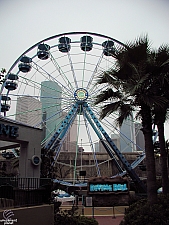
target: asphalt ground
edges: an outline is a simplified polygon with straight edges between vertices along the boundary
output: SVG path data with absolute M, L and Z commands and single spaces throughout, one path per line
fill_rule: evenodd
M 122 220 L 124 217 L 125 209 L 128 207 L 126 206 L 107 207 L 83 207 L 82 205 L 78 205 L 78 213 L 81 215 L 85 215 L 85 216 L 94 218 L 98 221 L 99 225 L 119 225 Z M 63 205 L 62 204 L 61 209 L 69 209 L 72 207 L 69 205 Z
M 116 216 L 115 218 L 110 216 L 97 216 L 94 218 L 98 221 L 99 225 L 119 225 L 121 221 L 122 221 L 124 216 Z
M 84 215 L 87 216 L 95 218 L 98 221 L 99 225 L 119 225 L 122 220 L 124 217 L 125 209 L 128 207 L 124 206 L 119 206 L 115 207 L 97 207 L 93 208 L 85 207 L 84 210 Z

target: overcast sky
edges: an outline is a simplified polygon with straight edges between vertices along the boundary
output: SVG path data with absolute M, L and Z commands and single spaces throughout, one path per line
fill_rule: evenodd
M 82 0 L 4 0 L 0 0 L 0 26 L 1 30 L 0 35 L 0 68 L 5 68 L 8 70 L 15 60 L 28 48 L 38 42 L 48 37 L 65 32 L 78 31 L 87 31 L 94 32 L 110 36 L 122 42 L 133 40 L 141 35 L 147 34 L 152 43 L 152 47 L 157 48 L 162 44 L 169 43 L 169 0 Z
M 1 30 L 0 35 L 0 67 L 5 67 L 7 70 L 17 58 L 27 49 L 34 44 L 45 38 L 61 33 L 73 31 L 87 31 L 94 32 L 110 36 L 123 42 L 134 39 L 143 34 L 148 34 L 148 35 L 153 47 L 158 47 L 164 43 L 169 43 L 169 0 L 87 0 L 83 1 L 79 0 L 6 0 L 0 0 L 0 26 Z

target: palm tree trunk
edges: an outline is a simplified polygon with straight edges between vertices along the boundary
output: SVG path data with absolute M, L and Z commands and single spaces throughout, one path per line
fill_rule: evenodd
M 158 129 L 159 139 L 160 146 L 161 162 L 161 168 L 162 180 L 163 194 L 165 194 L 169 193 L 169 180 L 168 173 L 167 162 L 168 158 L 167 157 L 167 153 L 165 144 L 164 131 L 164 124 L 159 122 L 157 125 Z
M 149 107 L 145 105 L 142 105 L 141 109 L 142 121 L 142 129 L 144 136 L 145 140 L 145 144 L 146 162 L 147 180 L 147 190 L 148 202 L 151 204 L 153 204 L 157 203 L 157 196 L 156 177 L 155 159 L 154 154 L 154 149 L 152 137 L 152 125 L 151 112 Z

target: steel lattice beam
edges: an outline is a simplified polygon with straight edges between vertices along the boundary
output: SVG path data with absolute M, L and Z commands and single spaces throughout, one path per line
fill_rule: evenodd
M 142 181 L 140 179 L 132 168 L 130 164 L 119 150 L 114 143 L 107 133 L 103 128 L 94 114 L 91 109 L 85 101 L 83 105 L 86 109 L 86 110 L 90 115 L 94 122 L 105 138 L 107 142 L 108 142 L 110 146 L 117 156 L 122 163 L 125 169 L 134 182 L 137 183 L 142 190 L 142 191 L 146 192 L 146 188 Z

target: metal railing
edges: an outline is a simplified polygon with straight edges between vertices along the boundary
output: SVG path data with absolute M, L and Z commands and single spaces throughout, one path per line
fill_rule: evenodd
M 45 178 L 27 178 L 7 177 L 0 177 L 0 208 L 3 208 L 8 206 L 12 207 L 23 207 L 27 206 L 38 205 L 51 202 L 50 201 L 51 189 L 51 179 Z

